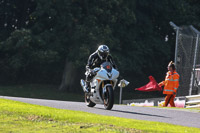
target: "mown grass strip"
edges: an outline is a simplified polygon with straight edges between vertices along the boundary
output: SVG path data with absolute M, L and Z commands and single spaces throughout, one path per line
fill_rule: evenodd
M 93 132 L 91 133 L 100 132 L 134 132 L 132 133 L 139 132 L 178 132 L 182 133 L 185 132 L 192 133 L 190 132 L 196 133 L 200 132 L 200 129 L 196 128 L 192 128 L 163 123 L 157 122 L 143 121 L 114 117 L 98 115 L 78 111 L 74 111 L 58 109 L 47 107 L 36 105 L 28 104 L 20 102 L 10 100 L 0 99 L 0 132 L 46 132 Z
M 42 99 L 62 100 L 65 101 L 84 101 L 84 95 L 79 93 L 80 94 L 75 93 L 71 93 L 63 91 L 58 90 L 58 86 L 45 85 L 35 84 L 29 84 L 27 85 L 22 85 L 0 86 L 0 95 L 6 96 L 21 97 L 35 98 Z M 81 89 L 79 91 L 83 93 Z

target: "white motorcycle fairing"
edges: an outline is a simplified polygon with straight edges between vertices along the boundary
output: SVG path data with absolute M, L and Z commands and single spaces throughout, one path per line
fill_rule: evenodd
M 117 79 L 119 75 L 119 73 L 116 69 L 112 68 L 113 69 L 109 72 L 103 67 L 99 68 L 95 68 L 94 71 L 97 72 L 95 77 L 94 77 L 90 83 L 91 89 L 91 93 L 90 100 L 95 103 L 99 104 L 103 104 L 104 103 L 103 100 L 103 95 L 106 90 L 106 87 L 111 86 L 112 86 L 113 90 L 115 89 L 118 79 Z

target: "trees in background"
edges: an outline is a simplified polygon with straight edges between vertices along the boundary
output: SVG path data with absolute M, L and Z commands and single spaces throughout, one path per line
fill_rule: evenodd
M 99 44 L 104 43 L 108 45 L 121 73 L 122 77 L 127 79 L 132 82 L 132 87 L 137 87 L 147 82 L 149 74 L 155 76 L 158 81 L 163 79 L 166 71 L 166 66 L 170 60 L 173 60 L 174 52 L 175 34 L 173 30 L 169 25 L 169 21 L 173 21 L 178 24 L 190 24 L 199 25 L 199 9 L 197 6 L 200 2 L 193 0 L 194 1 L 164 0 L 160 1 L 152 0 L 134 0 L 130 1 L 120 0 L 58 0 L 41 0 L 33 1 L 35 0 L 16 1 L 9 0 L 0 2 L 1 17 L 0 50 L 0 69 L 1 73 L 0 78 L 1 83 L 47 83 L 60 84 L 63 72 L 69 78 L 63 77 L 63 86 L 59 89 L 68 89 L 73 88 L 72 91 L 79 85 L 79 79 L 84 77 L 85 66 L 89 55 L 96 50 Z M 71 82 L 66 83 L 67 79 Z

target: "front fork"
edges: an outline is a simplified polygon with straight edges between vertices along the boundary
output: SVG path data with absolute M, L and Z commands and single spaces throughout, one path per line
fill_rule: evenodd
M 108 85 L 109 87 L 111 84 L 112 88 L 114 86 L 114 82 L 112 81 L 110 81 L 110 84 L 106 84 L 106 86 L 103 80 L 102 85 L 102 93 L 103 99 L 106 99 L 107 97 L 106 93 L 107 95 L 106 91 L 107 93 L 107 89 L 106 89 Z

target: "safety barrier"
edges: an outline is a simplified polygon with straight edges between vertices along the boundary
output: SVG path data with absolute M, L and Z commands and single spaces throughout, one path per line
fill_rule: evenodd
M 200 95 L 192 95 L 190 96 L 186 96 L 186 100 L 185 107 L 188 108 L 200 108 Z
M 156 98 L 140 99 L 125 100 L 124 99 L 122 103 L 127 105 L 140 106 L 162 106 L 162 104 L 165 100 L 165 98 L 163 97 L 161 98 Z M 176 97 L 174 101 L 175 101 L 175 106 L 177 107 L 184 108 L 185 104 L 185 96 L 180 96 L 182 97 Z

